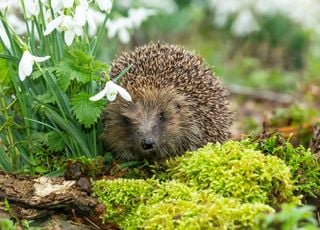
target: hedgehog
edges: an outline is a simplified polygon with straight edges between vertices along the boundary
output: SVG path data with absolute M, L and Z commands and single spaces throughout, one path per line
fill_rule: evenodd
M 103 118 L 104 130 L 102 136 L 103 141 L 107 149 L 113 153 L 115 158 L 119 160 L 149 160 L 156 161 L 183 154 L 188 150 L 194 150 L 209 142 L 215 143 L 224 141 L 230 137 L 229 127 L 232 121 L 232 114 L 229 110 L 227 98 L 229 94 L 214 75 L 212 71 L 203 61 L 200 57 L 179 46 L 159 43 L 153 43 L 136 48 L 134 51 L 122 53 L 111 65 L 110 78 L 115 79 L 126 67 L 131 66 L 119 83 L 132 95 L 132 102 L 127 102 L 120 98 L 107 104 L 103 112 Z

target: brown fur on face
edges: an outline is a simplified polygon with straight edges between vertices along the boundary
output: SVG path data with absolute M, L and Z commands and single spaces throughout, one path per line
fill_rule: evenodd
M 130 53 L 125 53 L 112 63 L 111 77 L 115 77 L 129 65 L 133 65 L 123 78 L 122 84 L 132 96 L 132 102 L 127 102 L 119 98 L 107 105 L 103 115 L 104 127 L 103 139 L 108 149 L 114 152 L 116 158 L 125 160 L 140 159 L 156 160 L 182 154 L 187 150 L 195 149 L 209 142 L 221 142 L 228 138 L 230 134 L 228 128 L 231 122 L 231 114 L 228 110 L 226 98 L 228 94 L 212 74 L 211 70 L 204 65 L 199 57 L 176 46 L 155 44 L 140 47 Z M 153 148 L 145 149 L 142 143 L 149 139 L 154 141 Z
M 117 153 L 116 157 L 120 159 L 150 159 L 154 160 L 161 159 L 171 156 L 177 155 L 184 151 L 186 146 L 193 147 L 189 145 L 196 139 L 200 139 L 201 135 L 200 128 L 192 120 L 194 112 L 190 111 L 188 103 L 183 96 L 177 94 L 171 89 L 159 90 L 153 87 L 149 89 L 145 89 L 136 95 L 133 94 L 133 102 L 127 102 L 121 99 L 110 103 L 104 115 L 105 131 L 104 139 L 107 146 Z M 143 149 L 141 142 L 148 138 L 152 138 L 155 142 L 155 147 L 150 150 Z

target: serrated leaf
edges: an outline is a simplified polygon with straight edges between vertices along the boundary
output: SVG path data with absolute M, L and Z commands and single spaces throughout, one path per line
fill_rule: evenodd
M 64 150 L 65 146 L 65 142 L 64 141 L 62 137 L 61 139 L 61 134 L 60 134 L 56 132 L 52 131 L 47 134 L 47 143 L 49 151 L 54 152 L 58 152 Z
M 108 65 L 104 63 L 99 61 L 95 61 L 93 56 L 88 54 L 88 52 L 84 46 L 80 45 L 75 45 L 66 48 L 64 57 L 58 66 L 56 71 L 58 83 L 63 90 L 67 90 L 73 80 L 78 83 L 84 84 L 92 80 L 93 75 L 102 71 L 103 70 L 108 70 Z
M 99 102 L 97 103 L 89 100 L 89 95 L 85 93 L 80 93 L 71 98 L 71 108 L 76 117 L 76 118 L 79 122 L 80 123 L 86 127 L 84 128 L 88 128 L 95 123 L 100 116 L 101 113 L 103 109 L 103 103 Z
M 65 75 L 65 72 L 63 72 L 63 70 L 60 71 L 64 73 L 62 73 L 57 72 L 57 83 L 60 89 L 63 89 L 61 90 L 66 91 L 69 87 L 71 83 L 71 78 Z
M 37 100 L 43 103 L 54 103 L 55 101 L 55 100 L 52 94 L 50 93 L 52 92 L 46 92 L 46 93 L 39 95 L 36 96 L 36 100 Z

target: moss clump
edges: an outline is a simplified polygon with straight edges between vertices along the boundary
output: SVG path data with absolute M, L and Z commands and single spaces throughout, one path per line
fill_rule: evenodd
M 104 217 L 106 221 L 117 223 L 121 228 L 132 229 L 142 228 L 147 229 L 215 229 L 252 228 L 256 226 L 254 221 L 256 217 L 266 213 L 271 213 L 275 210 L 271 207 L 278 207 L 285 202 L 299 203 L 299 198 L 294 195 L 295 187 L 291 179 L 290 170 L 281 159 L 270 155 L 265 155 L 260 151 L 256 150 L 257 145 L 246 141 L 241 142 L 229 141 L 222 145 L 218 144 L 214 145 L 210 144 L 196 151 L 187 153 L 183 156 L 168 160 L 165 169 L 161 166 L 161 181 L 157 179 L 119 179 L 107 181 L 100 180 L 94 183 L 93 191 L 98 198 L 106 204 L 106 213 Z
M 107 214 L 105 216 L 105 220 L 119 224 L 130 214 L 134 212 L 135 210 L 140 204 L 145 202 L 150 197 L 154 187 L 158 186 L 158 182 L 154 180 L 143 180 L 118 179 L 114 180 L 101 180 L 95 181 L 93 188 L 94 193 L 98 197 L 100 202 L 104 202 L 106 206 Z
M 262 214 L 273 212 L 273 209 L 269 206 L 262 204 L 248 204 L 250 203 L 242 204 L 237 200 L 231 198 L 211 197 L 206 201 L 199 199 L 202 197 L 201 193 L 195 195 L 193 201 L 178 199 L 167 200 L 150 205 L 144 205 L 139 208 L 140 213 L 144 214 L 145 218 L 141 224 L 136 226 L 146 229 L 230 229 L 251 227 L 254 226 L 254 219 Z
M 292 177 L 295 182 L 299 194 L 303 194 L 305 198 L 306 197 L 310 197 L 315 198 L 320 197 L 320 185 L 319 181 L 320 175 L 320 165 L 314 154 L 310 150 L 303 147 L 304 146 L 295 147 L 279 135 L 272 135 L 267 138 L 260 140 L 256 141 L 255 145 L 257 150 L 262 151 L 264 154 L 276 156 L 283 160 L 290 169 Z
M 210 144 L 193 152 L 188 152 L 184 155 L 168 162 L 169 168 L 168 170 L 174 179 L 180 181 L 198 189 L 208 189 L 217 194 L 227 197 L 237 198 L 244 202 L 257 202 L 270 204 L 275 207 L 279 204 L 285 202 L 298 202 L 299 199 L 293 195 L 295 188 L 291 179 L 290 171 L 283 161 L 274 156 L 265 156 L 260 151 L 254 150 L 255 146 L 244 142 L 228 141 L 222 145 L 218 144 L 214 145 Z
M 270 206 L 258 203 L 242 203 L 240 200 L 232 198 L 224 198 L 207 190 L 197 190 L 182 183 L 175 181 L 160 182 L 157 180 L 136 180 L 119 179 L 111 181 L 98 181 L 95 183 L 94 190 L 99 198 L 105 202 L 107 208 L 105 220 L 118 223 L 122 228 L 129 229 L 135 229 L 139 228 L 148 229 L 181 229 L 214 228 L 219 229 L 230 228 L 253 227 L 255 218 L 263 214 L 270 213 L 274 211 Z

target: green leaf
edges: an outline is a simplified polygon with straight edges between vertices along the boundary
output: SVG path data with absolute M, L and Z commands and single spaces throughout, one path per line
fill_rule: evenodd
M 38 78 L 43 74 L 40 70 L 37 70 L 33 72 L 31 76 L 32 79 L 34 80 Z M 48 67 L 44 68 L 44 69 L 52 72 L 56 70 L 58 68 L 54 67 Z
M 36 166 L 34 170 L 35 170 L 35 172 L 43 174 L 48 172 L 48 169 L 44 167 L 39 165 L 40 166 Z
M 65 51 L 65 56 L 59 64 L 56 70 L 58 85 L 65 91 L 68 89 L 72 81 L 83 84 L 90 82 L 92 77 L 93 77 L 103 70 L 108 71 L 108 65 L 100 61 L 94 60 L 94 56 L 88 54 L 86 47 L 80 44 L 76 43 L 76 44 L 66 48 Z
M 0 169 L 6 171 L 10 172 L 13 171 L 14 168 L 11 160 L 10 157 L 5 151 L 1 145 L 0 146 Z
M 10 73 L 9 68 L 9 66 L 7 62 L 6 58 L 3 57 L 8 55 L 0 54 L 0 85 L 7 86 L 8 86 L 11 81 Z M 0 50 L 2 50 L 1 44 L 0 46 Z
M 61 138 L 61 134 L 54 131 L 52 131 L 47 134 L 48 142 L 47 141 L 49 151 L 55 152 L 59 152 L 64 150 L 65 146 L 65 144 L 63 138 Z
M 35 99 L 42 103 L 54 103 L 55 101 L 55 100 L 51 92 L 47 91 L 49 92 L 43 93 L 45 94 L 37 95 L 35 98 Z
M 72 156 L 78 156 L 82 154 L 84 154 L 87 156 L 91 156 L 91 153 L 88 147 L 88 144 L 84 135 L 80 127 L 74 124 L 73 121 L 67 120 L 64 118 L 59 114 L 49 107 L 44 107 L 44 111 L 46 115 L 55 125 L 59 127 L 67 133 L 71 137 L 69 138 L 63 134 L 62 137 L 64 139 L 64 143 L 70 148 Z M 39 123 L 40 123 L 55 130 L 59 133 L 59 130 L 54 128 L 47 124 L 34 120 L 32 121 Z
M 95 123 L 100 116 L 101 113 L 103 109 L 103 102 L 94 102 L 89 100 L 89 95 L 85 93 L 80 93 L 71 98 L 71 108 L 75 115 L 78 121 L 82 124 L 87 128 L 88 128 Z
M 69 87 L 71 83 L 71 78 L 68 76 L 67 75 L 68 71 L 63 71 L 61 68 L 58 72 L 57 70 L 57 84 L 61 90 L 66 91 Z M 59 72 L 60 71 L 62 72 Z

